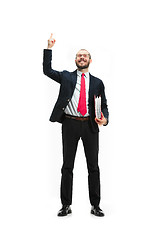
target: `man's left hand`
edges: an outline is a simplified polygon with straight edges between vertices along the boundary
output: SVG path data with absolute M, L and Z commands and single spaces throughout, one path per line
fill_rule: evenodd
M 102 118 L 101 119 L 95 118 L 95 122 L 100 126 L 105 125 L 107 124 L 107 120 L 104 116 L 102 112 L 101 115 L 102 113 Z

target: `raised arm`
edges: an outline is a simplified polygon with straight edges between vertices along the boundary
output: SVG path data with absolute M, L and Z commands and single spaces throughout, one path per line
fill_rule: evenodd
M 53 37 L 53 34 L 51 34 L 50 38 L 48 40 L 48 44 L 47 49 L 44 49 L 43 60 L 43 73 L 52 79 L 59 83 L 61 83 L 61 72 L 57 71 L 52 69 L 51 65 L 52 57 L 52 51 L 51 49 L 54 45 L 56 41 Z

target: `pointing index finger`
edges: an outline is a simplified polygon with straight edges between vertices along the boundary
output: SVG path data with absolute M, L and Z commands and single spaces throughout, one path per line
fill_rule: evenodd
M 53 33 L 51 33 L 50 39 L 53 38 Z

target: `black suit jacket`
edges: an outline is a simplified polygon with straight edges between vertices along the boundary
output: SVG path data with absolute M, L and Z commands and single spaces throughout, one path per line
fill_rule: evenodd
M 60 89 L 58 98 L 56 103 L 53 109 L 52 113 L 50 117 L 50 121 L 54 122 L 58 122 L 62 123 L 64 118 L 64 111 L 67 105 L 71 99 L 76 85 L 77 79 L 77 70 L 73 72 L 64 71 L 60 72 L 52 69 L 51 67 L 52 55 L 52 50 L 46 49 L 44 50 L 43 61 L 43 71 L 45 75 L 46 75 L 57 82 L 60 83 Z M 99 130 L 98 126 L 94 119 L 95 119 L 94 97 L 94 95 L 97 96 L 101 95 L 101 108 L 105 118 L 107 118 L 107 126 L 109 119 L 109 114 L 108 110 L 106 96 L 105 98 L 104 86 L 103 82 L 99 79 L 95 77 L 90 74 L 89 96 L 89 107 L 90 121 L 93 132 L 98 132 Z

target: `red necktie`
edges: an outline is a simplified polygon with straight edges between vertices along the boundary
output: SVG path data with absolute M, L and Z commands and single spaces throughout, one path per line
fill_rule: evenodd
M 81 83 L 80 94 L 78 106 L 77 111 L 81 113 L 83 116 L 87 113 L 86 98 L 85 83 L 85 76 L 84 78 L 85 74 L 83 72 L 81 78 Z

